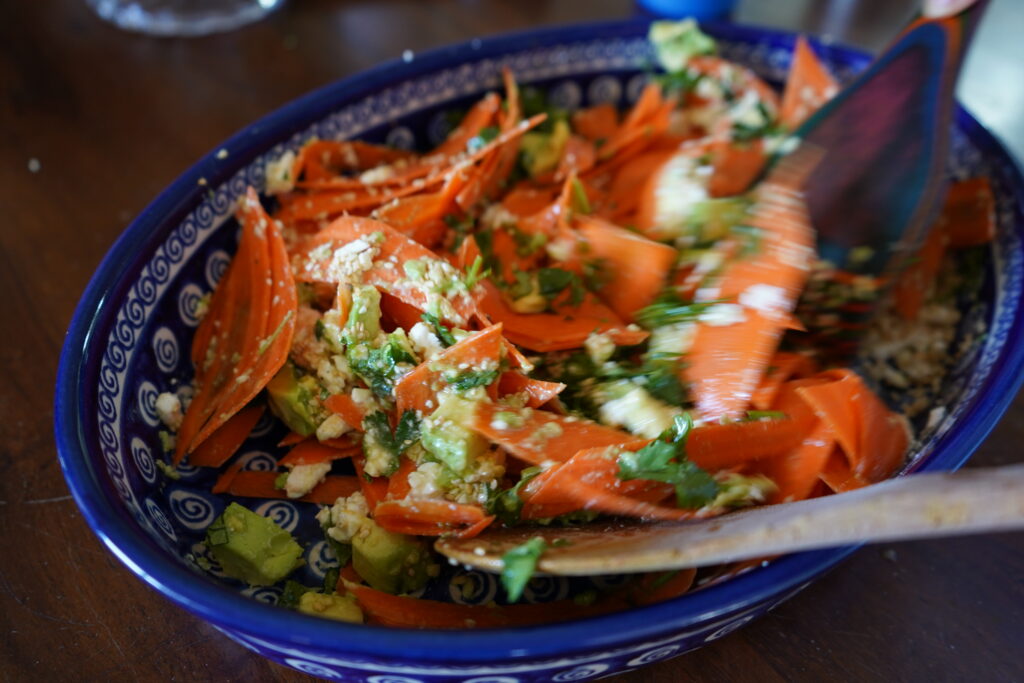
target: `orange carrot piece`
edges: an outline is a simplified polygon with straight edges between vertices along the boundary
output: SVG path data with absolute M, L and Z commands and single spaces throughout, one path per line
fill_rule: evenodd
M 950 184 L 938 226 L 948 234 L 950 248 L 964 248 L 985 245 L 995 238 L 996 223 L 994 195 L 988 178 L 979 177 L 961 181 L 955 181 Z
M 948 245 L 949 234 L 937 226 L 933 226 L 921 248 L 916 262 L 909 265 L 898 275 L 893 287 L 894 307 L 904 320 L 915 320 L 928 295 L 932 291 Z
M 464 152 L 469 141 L 474 137 L 478 136 L 483 129 L 492 124 L 500 109 L 501 99 L 496 93 L 488 93 L 471 108 L 457 127 L 451 131 L 445 141 L 433 150 L 429 156 L 450 156 Z
M 462 340 L 445 350 L 432 360 L 422 363 L 401 378 L 395 387 L 396 406 L 399 415 L 408 410 L 432 412 L 428 404 L 433 403 L 436 408 L 436 396 L 443 387 L 446 368 L 458 368 L 464 364 L 469 367 L 478 367 L 485 365 L 499 367 L 503 346 L 502 325 L 499 323 Z
M 349 441 L 349 446 L 345 448 L 338 448 L 323 444 L 314 438 L 305 440 L 292 447 L 286 455 L 278 461 L 278 466 L 309 465 L 313 464 L 328 463 L 338 459 L 348 458 L 361 452 L 361 447 Z
M 498 289 L 491 282 L 485 282 L 481 284 L 483 294 L 478 303 L 479 308 L 488 318 L 504 324 L 504 336 L 510 341 L 533 351 L 544 352 L 579 348 L 591 333 L 598 332 L 608 335 L 616 344 L 626 346 L 638 344 L 645 340 L 649 334 L 641 330 L 627 329 L 626 324 L 609 308 L 588 293 L 578 307 L 565 306 L 555 313 L 524 314 L 515 312 L 505 301 Z
M 217 408 L 195 438 L 189 448 L 194 448 L 257 396 L 287 361 L 295 329 L 298 305 L 297 293 L 286 246 L 278 224 L 269 218 L 260 203 L 254 189 L 250 188 L 242 207 L 243 223 L 260 239 L 266 242 L 270 260 L 266 270 L 253 269 L 259 274 L 253 281 L 253 296 L 250 302 L 250 319 L 245 332 L 255 336 L 245 340 L 241 348 L 240 360 L 234 369 L 233 379 L 215 399 Z
M 513 412 L 522 420 L 503 420 L 501 413 L 511 411 L 506 407 L 497 404 L 481 403 L 477 407 L 471 427 L 521 460 L 537 465 L 547 461 L 565 461 L 582 449 L 619 445 L 624 447 L 644 445 L 648 440 L 586 420 L 558 415 L 547 411 L 525 409 Z
M 795 449 L 781 456 L 766 459 L 758 463 L 757 470 L 774 481 L 778 488 L 772 498 L 772 502 L 777 503 L 801 500 L 808 498 L 818 482 L 835 447 L 835 438 L 829 425 L 823 421 L 818 421 L 817 425 Z
M 264 406 L 260 404 L 250 404 L 238 412 L 228 420 L 188 456 L 188 463 L 193 466 L 206 467 L 220 467 L 235 453 L 249 435 L 264 412 Z
M 560 383 L 544 381 L 530 378 L 520 372 L 508 371 L 502 374 L 499 380 L 499 395 L 503 396 L 511 394 L 523 393 L 527 394 L 527 405 L 532 408 L 538 408 L 554 398 L 565 389 L 566 385 Z
M 288 497 L 284 490 L 275 488 L 274 484 L 280 473 L 261 471 L 239 471 L 222 490 L 226 494 L 239 497 L 281 499 Z M 360 485 L 355 476 L 329 475 L 311 491 L 300 498 L 294 499 L 303 502 L 310 502 L 328 505 L 333 505 L 339 497 L 346 497 L 360 490 Z
M 362 431 L 362 423 L 365 416 L 363 411 L 348 394 L 336 394 L 328 397 L 324 402 L 324 407 L 341 417 L 349 426 L 358 431 Z
M 616 130 L 605 142 L 598 151 L 599 159 L 608 159 L 639 137 L 650 136 L 653 132 L 648 125 L 656 116 L 665 103 L 662 97 L 661 88 L 657 84 L 651 83 L 646 86 L 637 101 Z
M 417 464 L 410 458 L 402 455 L 398 469 L 388 480 L 387 499 L 397 500 L 406 498 L 411 490 L 409 482 L 409 475 L 417 469 Z
M 640 585 L 630 591 L 629 595 L 640 605 L 649 605 L 675 598 L 686 593 L 692 586 L 696 576 L 696 568 L 678 570 L 667 574 L 662 572 L 645 575 L 641 580 Z M 665 575 L 670 578 L 664 580 Z
M 818 58 L 804 36 L 798 36 L 794 49 L 792 60 L 783 95 L 779 116 L 780 122 L 789 128 L 794 129 L 815 112 L 838 91 L 838 84 L 829 71 Z
M 712 173 L 708 185 L 708 192 L 711 197 L 724 197 L 738 195 L 748 190 L 761 172 L 768 158 L 762 140 L 747 142 L 736 142 L 724 140 L 712 143 L 709 148 L 712 155 Z
M 910 432 L 905 420 L 901 415 L 891 412 L 851 369 L 836 369 L 818 375 L 835 381 L 800 388 L 798 391 L 821 419 L 830 425 L 838 443 L 848 460 L 853 475 L 870 483 L 880 481 L 893 473 L 902 462 L 910 439 Z
M 717 297 L 736 304 L 721 304 L 735 307 L 738 320 L 729 324 L 716 324 L 710 321 L 698 322 L 683 379 L 690 384 L 700 415 L 706 419 L 738 415 L 749 405 L 753 392 L 760 384 L 764 370 L 769 364 L 807 278 L 809 256 L 813 253 L 814 236 L 807 213 L 796 187 L 800 181 L 796 176 L 807 172 L 798 159 L 783 167 L 777 166 L 773 176 L 759 186 L 759 197 L 748 223 L 761 230 L 761 247 L 755 255 L 729 261 L 720 277 L 709 286 L 717 288 Z
M 397 326 L 405 330 L 409 330 L 418 323 L 422 321 L 422 312 L 418 309 L 387 293 L 382 292 L 380 305 L 382 314 L 390 320 Z
M 386 530 L 414 535 L 424 535 L 435 536 L 479 523 L 486 515 L 481 507 L 438 500 L 385 500 L 377 505 L 373 513 L 373 520 Z
M 600 290 L 599 295 L 619 317 L 626 321 L 632 321 L 636 312 L 651 303 L 664 288 L 669 273 L 677 257 L 677 251 L 673 247 L 656 242 L 597 218 L 586 216 L 578 216 L 575 225 L 589 247 L 588 255 L 606 263 L 609 276 L 607 283 Z
M 427 287 L 406 277 L 402 265 L 413 260 L 435 262 L 441 260 L 434 252 L 386 224 L 372 219 L 343 215 L 303 244 L 299 258 L 302 264 L 296 276 L 301 281 L 328 282 L 337 281 L 340 276 L 331 269 L 333 251 L 359 238 L 381 233 L 385 239 L 376 245 L 379 250 L 372 267 L 362 274 L 362 280 L 422 311 L 429 310 L 432 294 Z M 471 318 L 476 306 L 470 294 L 458 294 L 448 298 L 457 319 L 450 321 L 462 325 Z
M 816 369 L 816 363 L 812 358 L 804 354 L 787 352 L 777 352 L 772 358 L 760 385 L 752 394 L 751 403 L 755 409 L 764 411 L 770 410 L 783 384 L 792 378 L 799 378 L 808 376 L 814 373 Z
M 564 150 L 555 172 L 555 180 L 565 179 L 570 173 L 582 174 L 594 167 L 597 160 L 597 152 L 594 144 L 586 138 L 571 134 L 566 142 Z
M 751 461 L 780 455 L 797 446 L 810 426 L 804 415 L 779 419 L 732 422 L 724 424 L 710 423 L 692 430 L 687 440 L 687 457 L 701 467 L 710 471 L 726 469 Z
M 500 606 L 494 605 L 468 605 L 393 595 L 362 585 L 350 582 L 344 586 L 356 599 L 371 623 L 388 626 L 409 628 L 452 629 L 489 628 L 532 625 L 588 617 L 628 608 L 630 604 L 623 599 L 611 596 L 601 599 L 594 605 L 581 606 L 568 599 L 544 603 Z
M 871 482 L 859 477 L 851 470 L 848 459 L 840 450 L 836 448 L 830 456 L 820 476 L 822 482 L 835 493 L 845 492 L 868 486 Z
M 584 137 L 594 142 L 605 141 L 611 138 L 618 128 L 618 112 L 615 106 L 609 103 L 603 103 L 573 112 L 571 119 L 572 129 Z
M 278 442 L 277 447 L 289 447 L 306 440 L 308 437 L 302 435 L 295 432 L 290 432 Z
M 364 467 L 365 457 L 361 455 L 356 455 L 352 459 L 360 489 L 366 500 L 371 514 L 381 502 L 387 498 L 388 481 L 385 477 L 370 478 L 366 476 Z
M 531 185 L 521 185 L 514 188 L 503 197 L 501 201 L 502 208 L 514 215 L 521 218 L 538 213 L 550 205 L 559 193 L 548 187 L 535 187 Z
M 619 167 L 612 179 L 608 194 L 607 217 L 627 223 L 638 210 L 642 192 L 649 179 L 671 158 L 678 152 L 674 150 L 656 150 L 637 155 Z
M 494 515 L 490 515 L 483 518 L 479 521 L 464 529 L 455 533 L 455 536 L 462 539 L 469 539 L 474 538 L 485 530 L 495 521 L 496 517 Z

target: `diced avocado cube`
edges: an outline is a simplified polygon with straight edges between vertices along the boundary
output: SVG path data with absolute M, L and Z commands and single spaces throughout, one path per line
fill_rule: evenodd
M 361 610 L 353 597 L 334 594 L 328 594 L 310 591 L 303 594 L 299 599 L 298 610 L 304 613 L 352 623 L 362 623 L 363 617 Z
M 206 543 L 214 557 L 227 575 L 254 585 L 271 585 L 283 579 L 302 564 L 302 548 L 290 534 L 271 520 L 255 513 L 236 503 L 231 503 L 207 530 Z
M 562 157 L 565 146 L 570 136 L 570 129 L 568 123 L 562 119 L 558 119 L 553 125 L 552 133 L 532 132 L 523 135 L 520 148 L 523 156 L 523 165 L 531 177 L 536 177 L 555 168 Z
M 472 419 L 477 403 L 450 392 L 443 392 L 440 396 L 440 407 L 422 424 L 420 437 L 423 447 L 442 462 L 455 473 L 463 473 L 472 466 L 478 456 L 487 451 L 488 445 L 486 438 L 465 426 Z
M 725 237 L 734 226 L 742 223 L 748 219 L 748 212 L 751 202 L 745 198 L 737 197 L 711 198 L 693 204 L 691 213 L 687 221 L 687 233 L 692 235 L 698 243 L 705 243 L 717 241 Z
M 658 62 L 668 72 L 678 72 L 683 70 L 692 57 L 700 55 L 714 54 L 716 47 L 715 41 L 700 30 L 693 18 L 679 21 L 656 21 L 649 26 L 648 39 L 654 46 Z
M 303 436 L 308 436 L 314 433 L 321 419 L 321 409 L 317 396 L 320 387 L 312 376 L 301 375 L 292 363 L 288 362 L 278 372 L 267 385 L 267 393 L 272 412 L 277 416 L 293 431 Z
M 428 580 L 428 557 L 426 548 L 413 538 L 386 530 L 371 521 L 363 524 L 352 540 L 352 560 L 354 569 L 371 587 L 389 593 L 396 594 L 419 590 Z
M 349 343 L 358 341 L 373 342 L 381 333 L 380 324 L 381 311 L 380 306 L 381 295 L 375 287 L 368 285 L 353 286 L 351 307 L 348 318 L 345 324 L 344 332 Z

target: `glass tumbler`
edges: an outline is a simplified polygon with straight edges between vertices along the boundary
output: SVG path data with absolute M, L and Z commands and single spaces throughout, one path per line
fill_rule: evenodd
M 284 0 L 86 0 L 87 4 L 102 18 L 115 24 L 123 29 L 161 36 L 197 36 L 231 30 L 260 19 L 283 4 Z

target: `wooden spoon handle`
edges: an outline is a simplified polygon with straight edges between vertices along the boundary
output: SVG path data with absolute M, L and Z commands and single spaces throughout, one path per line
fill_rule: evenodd
M 438 550 L 460 562 L 491 570 L 500 569 L 500 556 L 513 546 L 535 535 L 566 540 L 548 547 L 537 568 L 551 574 L 582 575 L 655 571 L 707 565 L 855 543 L 901 540 L 1024 528 L 1024 464 L 1002 468 L 915 475 L 902 477 L 855 491 L 798 502 L 751 509 L 700 522 L 648 525 L 637 524 L 576 529 L 509 530 L 467 541 L 450 540 L 438 543 Z

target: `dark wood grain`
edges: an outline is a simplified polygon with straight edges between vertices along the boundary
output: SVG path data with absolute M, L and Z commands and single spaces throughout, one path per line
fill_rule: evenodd
M 240 127 L 306 91 L 397 55 L 471 37 L 536 25 L 622 16 L 633 10 L 628 0 L 546 2 L 542 0 L 338 2 L 295 0 L 271 19 L 231 34 L 192 40 L 158 40 L 122 33 L 92 17 L 81 0 L 0 2 L 0 363 L 0 638 L 0 676 L 4 681 L 97 680 L 307 681 L 311 678 L 256 657 L 148 589 L 115 559 L 88 529 L 69 497 L 54 452 L 51 408 L 57 356 L 77 298 L 108 247 L 135 214 L 190 163 Z M 868 548 L 765 618 L 691 655 L 610 680 L 634 683 L 680 681 L 857 681 L 1024 680 L 1024 589 L 1024 539 L 1018 534 Z M 742 4 L 740 19 L 832 33 L 875 48 L 900 25 L 912 2 L 829 3 L 791 1 Z M 1024 401 L 1019 398 L 971 463 L 993 466 L 1022 460 Z

